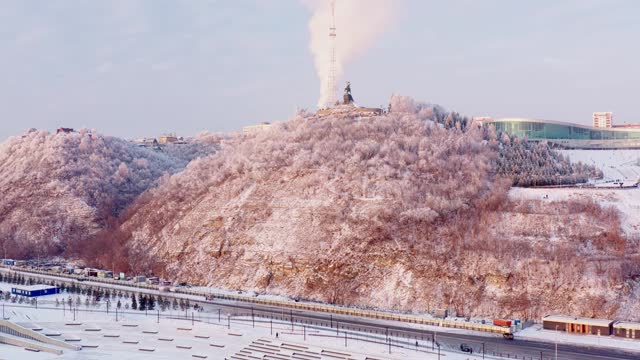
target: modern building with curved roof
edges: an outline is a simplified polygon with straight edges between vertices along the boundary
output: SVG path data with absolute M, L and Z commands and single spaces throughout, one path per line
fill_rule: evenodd
M 485 126 L 493 125 L 498 132 L 504 132 L 510 135 L 528 139 L 530 141 L 546 141 L 559 147 L 571 149 L 640 149 L 640 125 L 628 125 L 599 128 L 576 124 L 556 121 L 520 118 L 503 118 L 499 119 L 483 118 L 478 120 Z

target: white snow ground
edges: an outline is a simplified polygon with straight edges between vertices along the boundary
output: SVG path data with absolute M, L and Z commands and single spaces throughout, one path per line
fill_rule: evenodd
M 581 162 L 590 165 L 594 165 L 603 171 L 604 177 L 603 181 L 610 181 L 621 180 L 625 182 L 635 182 L 640 180 L 640 150 L 559 150 L 560 153 L 568 157 L 573 162 Z

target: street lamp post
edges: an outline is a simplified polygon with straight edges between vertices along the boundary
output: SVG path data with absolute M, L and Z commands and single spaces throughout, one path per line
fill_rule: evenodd
M 556 360 L 558 360 L 558 338 L 556 335 Z M 558 325 L 556 325 L 556 331 L 558 331 Z

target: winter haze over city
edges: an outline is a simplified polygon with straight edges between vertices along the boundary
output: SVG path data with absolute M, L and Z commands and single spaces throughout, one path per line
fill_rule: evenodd
M 640 114 L 637 96 L 640 91 L 640 2 L 632 0 L 546 0 L 527 2 L 492 0 L 136 0 L 72 1 L 1 0 L 0 8 L 0 220 L 0 359 L 232 359 L 311 360 L 488 359 L 559 360 L 640 359 Z

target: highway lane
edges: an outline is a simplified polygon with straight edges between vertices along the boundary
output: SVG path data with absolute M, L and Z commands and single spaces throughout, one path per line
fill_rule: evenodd
M 210 311 L 212 320 L 216 319 L 216 313 L 220 308 L 237 320 L 242 316 L 250 318 L 252 313 L 257 320 L 270 318 L 286 323 L 293 322 L 294 326 L 304 325 L 311 327 L 337 329 L 338 333 L 350 332 L 357 333 L 377 341 L 386 342 L 388 338 L 392 338 L 394 344 L 412 347 L 417 340 L 421 348 L 436 349 L 432 341 L 434 340 L 444 348 L 457 352 L 461 343 L 465 343 L 473 347 L 474 353 L 481 354 L 483 343 L 485 354 L 522 359 L 555 359 L 555 343 L 518 339 L 506 340 L 499 335 L 478 333 L 447 328 L 440 328 L 390 321 L 331 314 L 306 310 L 294 310 L 270 306 L 223 300 L 205 301 L 202 297 L 185 294 L 162 292 L 123 285 L 115 285 L 88 281 L 78 282 L 71 279 L 25 272 L 20 272 L 26 276 L 50 279 L 83 285 L 157 295 L 168 298 L 187 299 L 198 302 Z M 594 346 L 581 346 L 558 343 L 558 359 L 591 359 L 595 360 L 610 359 L 615 360 L 640 359 L 640 352 L 636 353 L 623 350 Z M 8 273 L 7 269 L 0 269 Z

